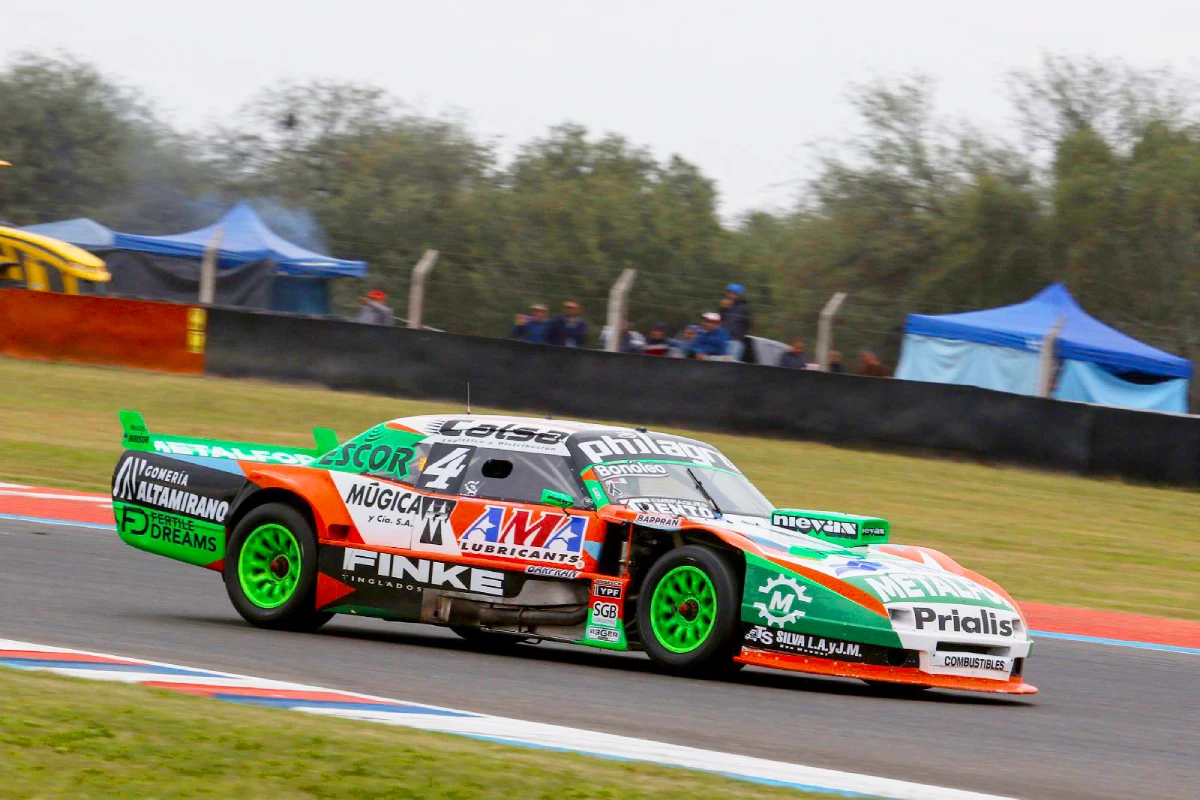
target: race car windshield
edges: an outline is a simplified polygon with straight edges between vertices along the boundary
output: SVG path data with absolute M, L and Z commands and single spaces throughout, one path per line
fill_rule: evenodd
M 774 506 L 743 476 L 729 471 L 688 463 L 674 463 L 631 461 L 593 466 L 594 473 L 611 502 L 625 504 L 640 511 L 706 518 L 717 516 L 712 505 L 688 472 L 689 468 L 723 514 L 764 517 L 770 516 Z

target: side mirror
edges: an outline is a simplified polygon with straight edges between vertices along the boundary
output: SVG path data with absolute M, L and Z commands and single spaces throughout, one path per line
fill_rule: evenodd
M 555 506 L 563 508 L 569 508 L 573 507 L 575 503 L 574 499 L 571 495 L 549 489 L 544 489 L 541 494 L 540 501 L 542 504 Z

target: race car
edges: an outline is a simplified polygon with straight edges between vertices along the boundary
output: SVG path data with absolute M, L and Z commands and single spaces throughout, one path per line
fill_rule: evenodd
M 550 641 L 614 650 L 641 650 L 668 672 L 715 677 L 748 665 L 858 679 L 902 693 L 931 687 L 1020 694 L 1037 692 L 1022 676 L 1032 646 L 1023 612 L 1002 588 L 933 549 L 889 544 L 890 523 L 877 517 L 773 506 L 720 450 L 701 441 L 647 430 L 546 419 L 458 414 L 405 417 L 381 423 L 342 444 L 330 429 L 314 428 L 315 447 L 306 449 L 152 434 L 138 412 L 121 411 L 125 449 L 113 472 L 112 497 L 118 535 L 133 547 L 220 572 L 232 604 L 245 621 L 262 628 L 313 632 L 338 613 L 445 626 L 482 648 Z

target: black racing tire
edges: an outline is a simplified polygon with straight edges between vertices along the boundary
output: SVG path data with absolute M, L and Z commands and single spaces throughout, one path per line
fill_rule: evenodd
M 304 632 L 315 631 L 331 619 L 334 614 L 315 610 L 315 594 L 317 575 L 317 539 L 307 519 L 292 506 L 282 503 L 267 503 L 252 510 L 238 522 L 228 542 L 224 566 L 224 583 L 233 606 L 247 622 L 259 628 Z M 263 542 L 270 534 L 272 542 L 284 542 L 286 552 L 271 559 L 267 570 L 255 569 L 257 555 L 273 552 L 274 546 Z M 299 569 L 293 564 L 296 551 L 300 557 Z M 241 564 L 244 549 L 247 563 Z M 249 551 L 245 547 L 254 535 Z
M 740 648 L 737 635 L 739 626 L 743 578 L 728 556 L 713 548 L 701 545 L 688 545 L 665 552 L 651 567 L 640 588 L 636 613 L 637 626 L 647 655 L 659 666 L 672 673 L 693 677 L 725 677 L 736 671 L 738 664 L 732 660 Z M 695 618 L 687 619 L 691 595 L 672 593 L 670 583 L 673 579 L 678 587 L 686 585 L 690 569 L 702 572 L 715 597 L 705 610 L 697 609 Z M 694 632 L 697 620 L 710 619 L 712 624 L 702 636 Z M 676 607 L 672 602 L 685 595 L 690 597 Z M 702 588 L 696 596 L 702 600 L 708 593 Z M 655 597 L 665 578 L 662 597 Z M 693 577 L 703 588 L 705 582 Z
M 491 652 L 506 652 L 514 649 L 521 645 L 531 643 L 529 638 L 520 634 L 514 634 L 493 631 L 474 626 L 454 625 L 450 627 L 452 631 L 470 645 L 479 650 Z

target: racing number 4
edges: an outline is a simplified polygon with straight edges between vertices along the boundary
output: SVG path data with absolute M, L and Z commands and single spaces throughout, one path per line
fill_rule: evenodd
M 454 449 L 432 464 L 427 464 L 422 475 L 433 475 L 436 480 L 423 482 L 423 487 L 430 489 L 448 489 L 452 480 L 460 476 L 465 471 L 467 458 L 470 452 L 469 448 L 464 447 Z

